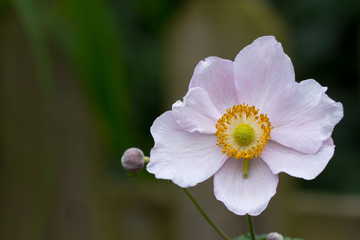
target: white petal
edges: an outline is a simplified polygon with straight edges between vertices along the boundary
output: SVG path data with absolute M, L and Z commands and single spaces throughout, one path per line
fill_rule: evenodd
M 281 144 L 285 146 L 293 148 L 304 153 L 312 154 L 317 152 L 322 145 L 323 141 L 330 137 L 335 126 L 343 116 L 343 109 L 342 104 L 334 101 L 325 94 L 326 89 L 320 85 L 314 80 L 307 80 L 299 83 L 295 83 L 284 90 L 283 94 L 277 96 L 265 107 L 270 119 L 271 124 L 274 128 L 271 133 L 271 138 Z
M 252 105 L 261 110 L 263 104 L 266 104 L 271 98 L 275 94 L 287 85 L 295 81 L 294 69 L 291 60 L 284 52 L 280 43 L 272 36 L 267 36 L 259 38 L 239 52 L 234 62 L 234 67 L 235 85 L 240 103 L 244 103 Z
M 213 175 L 223 164 L 226 161 L 227 157 L 216 144 L 217 141 L 215 135 L 203 134 L 197 132 L 191 133 L 187 132 L 179 127 L 175 121 L 172 112 L 168 111 L 161 115 L 155 120 L 151 129 L 151 133 L 155 141 L 155 145 L 150 154 L 150 161 L 147 166 L 147 170 L 151 173 L 155 174 L 156 178 L 172 180 L 176 184 L 184 188 L 192 186 L 207 179 Z
M 221 114 L 225 113 L 226 109 L 230 108 L 234 105 L 238 105 L 237 96 L 235 90 L 234 83 L 233 62 L 229 60 L 225 60 L 217 57 L 209 57 L 204 60 L 199 62 L 195 69 L 190 83 L 189 88 L 200 87 L 204 89 L 208 94 L 215 107 L 216 107 Z
M 309 180 L 313 179 L 319 175 L 323 170 L 326 166 L 333 155 L 335 147 L 331 138 L 328 138 L 323 144 L 317 153 L 313 154 L 305 154 L 292 149 L 281 145 L 273 141 L 269 141 L 266 146 L 266 150 L 263 151 L 261 157 L 267 164 L 275 175 L 281 172 L 284 172 L 292 176 L 301 178 Z
M 248 214 L 254 216 L 259 215 L 267 206 L 269 201 L 276 192 L 278 181 L 278 176 L 273 174 L 267 165 L 260 159 L 256 159 L 250 160 L 247 179 L 243 177 L 243 159 L 238 159 L 230 158 L 218 172 L 214 176 L 214 192 L 217 199 L 223 202 L 228 209 L 236 214 L 241 215 Z
M 216 108 L 212 103 L 207 93 L 204 89 L 196 87 L 189 89 L 188 93 L 184 98 L 183 102 L 179 101 L 173 104 L 172 109 L 173 114 L 176 122 L 179 126 L 189 132 L 198 131 L 202 133 L 216 133 L 216 128 L 215 126 L 218 120 L 221 116 L 219 112 Z

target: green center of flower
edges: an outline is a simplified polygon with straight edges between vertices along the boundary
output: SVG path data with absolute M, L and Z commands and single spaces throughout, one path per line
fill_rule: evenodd
M 255 133 L 253 128 L 248 124 L 240 124 L 235 128 L 234 133 L 234 137 L 237 143 L 242 146 L 246 146 L 250 144 L 254 139 L 255 137 Z

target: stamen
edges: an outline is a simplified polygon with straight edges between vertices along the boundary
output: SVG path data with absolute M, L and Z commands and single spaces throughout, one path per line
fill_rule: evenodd
M 216 131 L 217 141 L 217 145 L 223 149 L 222 152 L 229 157 L 240 159 L 240 158 L 247 159 L 252 159 L 259 156 L 265 148 L 268 139 L 270 139 L 271 124 L 266 114 L 258 114 L 260 111 L 253 106 L 249 106 L 244 103 L 241 105 L 235 105 L 231 108 L 227 109 L 225 114 L 219 119 L 216 125 L 217 133 Z M 245 170 L 245 161 L 244 163 L 244 172 Z

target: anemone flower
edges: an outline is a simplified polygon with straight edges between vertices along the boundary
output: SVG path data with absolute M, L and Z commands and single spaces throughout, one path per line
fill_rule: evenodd
M 279 172 L 284 172 L 292 176 L 308 180 L 313 179 L 321 173 L 333 155 L 335 147 L 331 135 L 334 127 L 343 116 L 342 104 L 334 101 L 325 93 L 327 89 L 312 79 L 296 82 L 293 65 L 290 59 L 283 51 L 281 44 L 271 35 L 259 38 L 239 52 L 234 61 L 227 60 L 216 57 L 209 57 L 199 62 L 195 69 L 186 95 L 183 100 L 173 103 L 172 110 L 164 113 L 155 120 L 151 128 L 151 133 L 156 144 L 151 151 L 147 170 L 160 179 L 168 179 L 183 188 L 191 187 L 213 176 L 215 197 L 224 203 L 229 210 L 238 215 L 260 215 L 276 192 Z

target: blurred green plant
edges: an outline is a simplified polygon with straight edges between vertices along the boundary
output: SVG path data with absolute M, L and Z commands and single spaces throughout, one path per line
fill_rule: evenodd
M 173 1 L 158 0 L 154 1 L 112 1 L 90 0 L 84 5 L 82 1 L 66 0 L 48 4 L 48 9 L 43 13 L 49 30 L 56 41 L 65 51 L 81 76 L 81 83 L 95 109 L 102 131 L 117 161 L 125 149 L 140 143 L 140 148 L 148 149 L 152 143 L 148 128 L 159 111 L 160 101 L 159 89 L 161 74 L 160 28 L 173 7 Z
M 41 118 L 44 119 L 51 115 L 51 109 L 53 101 L 53 84 L 50 55 L 46 37 L 46 30 L 41 18 L 40 9 L 35 1 L 17 0 L 12 0 L 13 6 L 27 35 L 27 40 L 30 44 L 34 61 L 36 76 L 41 100 Z M 29 239 L 40 239 L 42 235 L 42 229 L 46 222 L 47 214 L 49 210 L 50 206 L 54 181 L 54 174 L 55 168 L 53 152 L 54 142 L 50 122 L 44 122 L 42 131 L 38 133 L 43 144 L 43 151 L 38 153 L 38 164 L 39 171 L 37 175 L 37 187 L 33 190 L 34 204 L 33 206 L 37 212 L 33 219 L 33 227 L 28 235 Z M 0 7 L 8 5 L 2 4 L 6 1 L 0 1 Z
M 37 77 L 41 95 L 44 100 L 44 103 L 48 102 L 50 96 L 52 92 L 53 84 L 51 78 L 51 64 L 50 60 L 49 51 L 46 39 L 46 30 L 42 21 L 40 11 L 41 11 L 34 1 L 18 0 L 13 0 L 14 7 L 19 17 L 26 32 L 30 43 L 35 64 Z
M 49 43 L 54 42 L 63 49 L 79 77 L 80 82 L 95 110 L 95 114 L 111 150 L 119 153 L 132 144 L 133 125 L 131 124 L 131 103 L 129 95 L 127 72 L 124 61 L 122 37 L 109 1 L 90 0 L 85 4 L 81 1 L 75 1 L 71 0 L 50 2 L 46 1 L 34 1 L 14 0 L 13 4 L 20 18 L 31 44 L 39 86 L 45 104 L 52 93 L 53 84 L 51 78 L 51 61 L 49 51 Z
M 124 150 L 136 144 L 143 149 L 148 149 L 153 145 L 149 132 L 149 127 L 155 117 L 160 111 L 160 81 L 162 73 L 161 68 L 161 27 L 174 8 L 176 1 L 155 0 L 150 2 L 141 0 L 133 1 L 116 1 L 88 0 L 85 5 L 82 1 L 75 0 L 53 1 L 38 0 L 34 1 L 14 0 L 13 5 L 22 22 L 32 49 L 39 87 L 44 104 L 48 104 L 55 87 L 52 78 L 52 54 L 59 49 L 74 71 L 79 84 L 83 90 L 97 122 L 102 135 L 110 154 L 109 159 L 112 165 L 119 169 L 120 157 Z
M 95 107 L 96 115 L 100 121 L 102 129 L 109 141 L 112 150 L 120 153 L 128 146 L 132 144 L 132 138 L 133 126 L 131 123 L 131 114 L 130 109 L 132 108 L 129 94 L 127 73 L 124 61 L 122 37 L 114 17 L 114 12 L 109 8 L 111 7 L 108 1 L 90 0 L 84 4 L 80 1 L 66 0 L 65 1 L 57 2 L 51 8 L 47 17 L 50 23 L 49 27 L 60 45 L 63 47 L 68 54 L 81 75 L 82 86 L 84 87 L 91 102 Z

